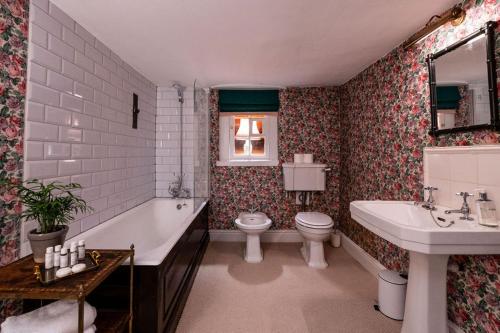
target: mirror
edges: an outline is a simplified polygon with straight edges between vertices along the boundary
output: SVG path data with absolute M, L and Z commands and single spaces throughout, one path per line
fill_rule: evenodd
M 495 45 L 494 32 L 497 22 L 488 22 L 483 28 L 450 46 L 428 57 L 429 75 L 431 98 L 431 134 L 436 135 L 454 132 L 468 131 L 487 128 L 499 130 L 498 104 L 495 61 Z

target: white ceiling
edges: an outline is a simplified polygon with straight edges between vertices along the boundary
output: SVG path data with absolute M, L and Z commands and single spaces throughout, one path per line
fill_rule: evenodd
M 372 63 L 386 54 L 425 24 L 432 15 L 440 13 L 452 6 L 458 0 L 84 0 L 51 0 L 135 68 L 159 86 L 169 85 L 174 81 L 190 86 L 195 78 L 205 86 L 237 84 L 296 86 L 340 85 Z

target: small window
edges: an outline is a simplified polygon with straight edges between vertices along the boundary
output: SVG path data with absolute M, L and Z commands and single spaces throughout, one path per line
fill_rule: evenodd
M 220 120 L 220 156 L 217 165 L 224 166 L 267 166 L 278 165 L 277 154 L 277 115 L 260 114 L 256 115 L 251 115 L 221 115 Z

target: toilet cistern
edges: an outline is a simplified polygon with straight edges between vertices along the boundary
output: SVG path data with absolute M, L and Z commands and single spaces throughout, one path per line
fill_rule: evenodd
M 256 212 L 253 208 L 250 212 L 241 212 L 235 222 L 237 228 L 246 234 L 246 246 L 244 256 L 245 261 L 252 263 L 260 263 L 263 259 L 263 255 L 260 243 L 260 235 L 264 232 L 268 230 L 272 223 L 272 222 L 267 216 L 267 215 L 261 212 Z

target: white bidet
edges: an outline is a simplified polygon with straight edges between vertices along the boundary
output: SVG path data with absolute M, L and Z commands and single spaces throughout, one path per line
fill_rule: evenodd
M 259 212 L 252 213 L 246 212 L 241 212 L 235 222 L 237 228 L 246 234 L 246 249 L 244 255 L 245 262 L 254 263 L 258 263 L 263 260 L 263 256 L 260 244 L 260 234 L 268 230 L 271 225 L 272 221 L 268 218 L 266 214 Z

